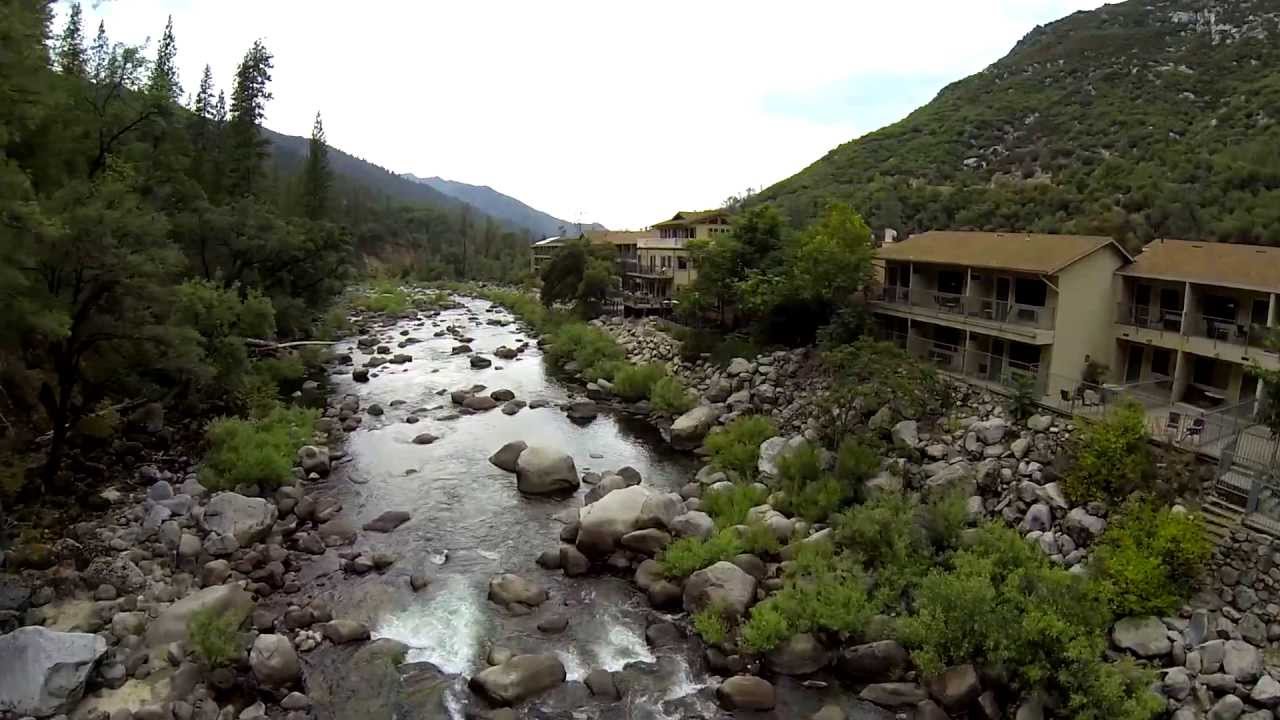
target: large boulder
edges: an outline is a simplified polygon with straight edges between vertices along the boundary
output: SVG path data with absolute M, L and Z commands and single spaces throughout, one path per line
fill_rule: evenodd
M 307 445 L 300 448 L 297 452 L 297 463 L 308 476 L 313 473 L 325 478 L 330 473 L 331 467 L 330 455 L 328 447 Z
M 670 529 L 676 537 L 694 537 L 706 539 L 712 536 L 715 532 L 714 520 L 706 513 L 699 511 L 690 511 L 675 517 L 670 524 Z
M 765 661 L 769 669 L 779 674 L 792 676 L 812 674 L 828 665 L 833 654 L 811 633 L 800 633 L 787 639 L 766 654 Z
M 913 448 L 919 444 L 918 423 L 914 420 L 902 420 L 893 426 L 890 434 L 895 445 L 899 445 L 908 448 Z
M 254 675 L 261 685 L 269 687 L 277 687 L 289 685 L 301 676 L 301 668 L 299 658 L 289 638 L 282 635 L 264 634 L 258 636 L 254 642 L 249 655 L 250 665 Z
M 760 677 L 749 675 L 740 675 L 726 679 L 716 690 L 716 696 L 722 707 L 729 710 L 764 711 L 773 709 L 776 702 L 776 693 L 774 687 L 767 681 Z
M 203 524 L 208 531 L 234 537 L 242 548 L 264 539 L 277 520 L 278 513 L 277 508 L 266 500 L 261 498 L 251 498 L 232 492 L 223 492 L 214 497 L 207 506 L 203 518 Z
M 776 477 L 779 475 L 778 462 L 787 449 L 788 443 L 787 438 L 780 436 L 776 436 L 763 441 L 759 447 L 757 468 L 760 474 Z
M 1239 682 L 1250 683 L 1256 680 L 1262 675 L 1264 668 L 1263 657 L 1260 650 L 1247 642 L 1240 640 L 1231 640 L 1226 642 L 1222 663 L 1223 672 L 1232 676 Z
M 697 448 L 717 421 L 722 412 L 722 407 L 715 405 L 703 405 L 692 409 L 678 417 L 672 424 L 669 431 L 670 443 L 678 449 L 692 450 Z
M 93 559 L 82 574 L 82 578 L 89 587 L 108 585 L 116 589 L 120 595 L 134 593 L 143 589 L 146 584 L 146 577 L 133 562 L 125 557 L 98 556 Z
M 251 613 L 254 605 L 252 595 L 236 584 L 210 586 L 193 593 L 174 603 L 160 613 L 158 617 L 149 624 L 144 640 L 144 645 L 153 651 L 162 650 L 170 643 L 177 642 L 187 643 L 188 631 L 191 618 L 197 613 L 205 609 L 216 615 L 243 619 Z
M 489 598 L 495 602 L 506 607 L 517 604 L 533 607 L 540 605 L 548 599 L 548 592 L 544 587 L 514 574 L 502 574 L 492 578 L 489 582 L 488 591 Z
M 0 715 L 7 711 L 19 716 L 46 717 L 71 711 L 83 695 L 85 683 L 98 660 L 107 650 L 105 638 L 94 634 L 57 632 L 36 626 L 28 626 L 0 636 Z
M 501 664 L 485 669 L 470 679 L 469 686 L 494 704 L 502 706 L 514 705 L 563 683 L 566 678 L 566 670 L 558 657 L 550 654 L 537 655 L 518 655 Z
M 857 685 L 871 683 L 895 682 L 903 679 L 910 668 L 910 659 L 908 651 L 895 640 L 883 640 L 850 647 L 842 652 L 837 665 L 839 677 L 849 683 Z
M 971 663 L 946 668 L 936 676 L 929 679 L 926 684 L 929 693 L 936 701 L 953 712 L 962 710 L 982 693 L 982 688 L 976 669 Z
M 571 493 L 578 489 L 580 482 L 573 458 L 566 453 L 543 446 L 530 446 L 518 455 L 516 464 L 517 486 L 520 492 L 534 495 Z
M 579 513 L 579 528 L 575 544 L 578 550 L 589 558 L 605 558 L 616 549 L 621 537 L 640 528 L 640 521 L 647 502 L 655 494 L 650 489 L 638 485 L 614 490 L 598 500 L 582 508 Z
M 1158 618 L 1153 616 L 1126 617 L 1116 622 L 1112 632 L 1112 638 L 1116 646 L 1145 658 L 1158 657 L 1168 654 L 1172 647 L 1164 623 Z
M 1000 418 L 993 418 L 988 420 L 975 423 L 970 427 L 970 431 L 974 432 L 983 443 L 987 445 L 992 445 L 1000 442 L 1003 440 L 1008 429 L 1008 425 L 1006 421 Z
M 686 611 L 696 613 L 710 606 L 720 607 L 727 613 L 742 617 L 754 600 L 757 583 L 756 579 L 734 564 L 726 561 L 721 561 L 690 575 L 685 584 L 683 594 L 683 604 Z
M 517 471 L 517 461 L 520 456 L 528 446 L 524 441 L 515 441 L 504 444 L 499 450 L 492 454 L 489 458 L 490 463 L 505 471 L 513 473 Z

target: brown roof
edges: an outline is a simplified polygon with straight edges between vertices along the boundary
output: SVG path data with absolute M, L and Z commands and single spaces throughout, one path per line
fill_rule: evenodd
M 1267 292 L 1280 292 L 1280 248 L 1265 246 L 1161 239 L 1146 245 L 1134 260 L 1118 272 L 1125 275 L 1223 286 Z
M 720 209 L 697 211 L 681 211 L 676 213 L 671 219 L 654 224 L 653 227 L 674 226 L 684 226 L 704 222 L 714 217 L 721 216 L 727 216 L 728 213 Z
M 905 240 L 877 249 L 879 259 L 1000 269 L 1043 274 L 1053 274 L 1104 247 L 1112 246 L 1127 259 L 1132 258 L 1109 237 L 1072 235 L 946 231 L 931 231 L 910 236 Z
M 584 234 L 588 237 L 590 242 L 597 244 L 611 244 L 615 245 L 630 244 L 636 244 L 637 240 L 644 237 L 653 237 L 654 233 L 643 231 L 590 231 Z

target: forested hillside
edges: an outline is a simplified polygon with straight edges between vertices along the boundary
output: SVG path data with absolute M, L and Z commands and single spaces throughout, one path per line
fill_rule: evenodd
M 407 174 L 405 178 L 466 203 L 487 214 L 506 222 L 515 227 L 527 229 L 535 235 L 535 239 L 564 235 L 578 236 L 587 231 L 606 230 L 600 223 L 575 223 L 558 218 L 536 209 L 513 197 L 506 195 L 487 186 L 479 186 L 445 179 L 438 177 L 422 178 Z
M 777 204 L 793 224 L 802 225 L 834 198 L 853 203 L 877 230 L 890 226 L 906 233 L 935 228 L 1106 233 L 1132 246 L 1157 236 L 1280 244 L 1280 0 L 1131 0 L 1072 15 L 1031 32 L 1005 57 L 979 73 L 947 86 L 934 100 L 897 123 L 836 148 L 802 172 L 765 190 L 751 201 Z
M 72 5 L 64 27 L 51 28 L 51 2 L 19 0 L 0 4 L 0 305 L 5 315 L 0 337 L 0 471 L 6 448 L 47 431 L 49 468 L 56 471 L 72 424 L 105 408 L 130 407 L 139 400 L 184 401 L 204 412 L 236 407 L 254 387 L 242 338 L 304 337 L 316 334 L 337 294 L 349 280 L 368 269 L 427 278 L 511 279 L 527 268 L 527 235 L 505 231 L 491 218 L 385 172 L 391 183 L 348 170 L 356 160 L 328 149 L 319 114 L 305 151 L 273 152 L 260 126 L 271 92 L 272 53 L 260 41 L 247 51 L 229 90 L 214 88 L 208 67 L 201 78 L 178 78 L 176 33 L 169 23 L 153 53 L 112 41 L 102 25 L 88 42 L 78 5 Z M 413 187 L 419 198 L 390 192 L 392 185 Z

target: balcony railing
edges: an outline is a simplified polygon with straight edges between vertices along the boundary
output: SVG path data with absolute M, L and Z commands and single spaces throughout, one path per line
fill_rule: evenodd
M 941 370 L 1005 386 L 1012 387 L 1019 376 L 1031 378 L 1038 394 L 1046 393 L 1048 376 L 1039 363 L 1025 363 L 973 349 L 937 341 L 918 335 L 909 335 L 883 330 L 878 333 L 881 340 L 892 342 L 913 355 L 929 362 Z
M 623 259 L 618 262 L 622 273 L 628 274 L 655 277 L 669 277 L 673 276 L 674 267 L 668 266 L 650 265 L 634 260 Z
M 882 302 L 923 308 L 945 314 L 949 314 L 1001 323 L 1013 324 L 1052 330 L 1053 324 L 1052 308 L 1003 301 L 992 298 L 893 286 L 885 286 L 878 297 Z
M 1120 303 L 1117 308 L 1116 323 L 1141 328 L 1173 332 L 1181 332 L 1183 321 L 1183 311 L 1157 308 L 1149 305 L 1140 305 L 1125 303 Z
M 1179 311 L 1154 308 L 1150 306 L 1121 303 L 1117 309 L 1116 322 L 1122 325 L 1178 333 L 1184 333 L 1188 336 L 1198 337 L 1242 347 L 1267 348 L 1270 334 L 1276 330 L 1263 325 L 1237 322 L 1237 320 Z

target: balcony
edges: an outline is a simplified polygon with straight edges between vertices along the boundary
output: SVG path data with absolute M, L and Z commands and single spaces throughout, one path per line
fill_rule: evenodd
M 1262 325 L 1240 323 L 1233 319 L 1218 318 L 1206 315 L 1190 314 L 1186 320 L 1187 333 L 1192 336 L 1205 338 L 1218 342 L 1223 342 L 1235 345 L 1257 347 L 1265 347 L 1269 336 L 1269 329 Z
M 1044 395 L 1048 384 L 1048 374 L 1040 363 L 1027 363 L 965 347 L 950 344 L 915 334 L 907 335 L 895 332 L 882 330 L 877 334 L 881 340 L 891 342 L 903 348 L 912 355 L 928 362 L 941 371 L 1004 387 L 1013 387 L 1019 378 L 1031 379 L 1037 394 Z
M 1180 310 L 1164 309 L 1147 305 L 1138 305 L 1126 303 L 1120 303 L 1117 308 L 1116 323 L 1137 328 L 1168 332 L 1181 333 L 1184 313 Z
M 1053 308 L 1008 302 L 991 298 L 893 286 L 885 286 L 878 299 L 885 303 L 925 309 L 944 317 L 950 315 L 1001 324 L 1009 324 L 1044 330 L 1053 330 Z
M 1121 303 L 1117 307 L 1116 323 L 1121 337 L 1131 341 L 1148 343 L 1171 349 L 1188 351 L 1200 355 L 1240 363 L 1255 360 L 1270 368 L 1280 363 L 1280 355 L 1268 345 L 1269 336 L 1277 330 L 1263 325 L 1240 322 L 1236 319 L 1159 308 L 1151 306 Z
M 631 259 L 623 259 L 619 261 L 619 266 L 622 273 L 641 277 L 668 278 L 673 277 L 674 269 L 672 266 L 647 265 L 637 260 Z

